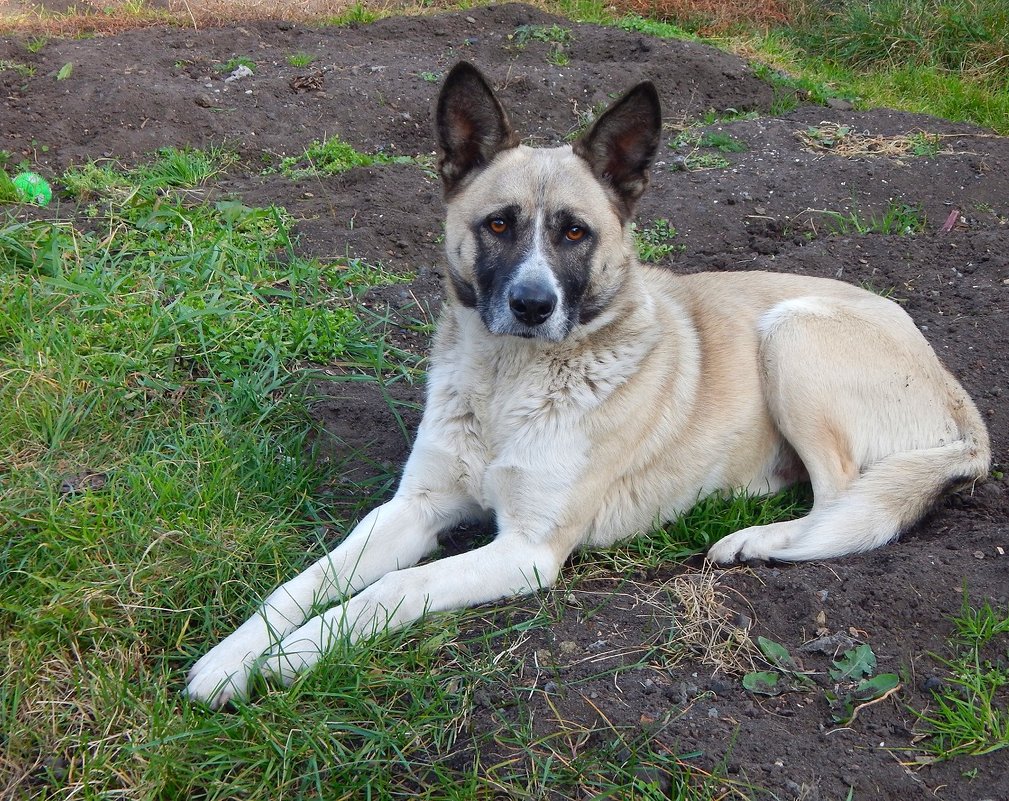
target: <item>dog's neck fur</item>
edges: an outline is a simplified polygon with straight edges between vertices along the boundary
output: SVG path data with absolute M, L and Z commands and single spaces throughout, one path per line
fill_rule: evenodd
M 493 385 L 501 381 L 521 381 L 523 376 L 550 374 L 554 400 L 563 405 L 572 405 L 583 411 L 599 406 L 614 391 L 629 381 L 660 340 L 659 330 L 654 324 L 656 303 L 632 256 L 625 283 L 603 313 L 587 325 L 578 325 L 564 341 L 556 342 L 512 336 L 490 336 L 476 310 L 449 300 L 443 310 L 433 351 L 438 356 L 428 380 L 436 384 L 446 368 L 453 373 L 461 367 L 470 375 L 480 375 L 478 394 L 493 393 Z

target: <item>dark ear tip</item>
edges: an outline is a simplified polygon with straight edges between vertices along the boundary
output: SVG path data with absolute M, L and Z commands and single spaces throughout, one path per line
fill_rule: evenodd
M 465 74 L 480 74 L 478 69 L 471 63 L 465 60 L 460 60 L 452 67 L 447 76 L 446 80 L 459 77 Z
M 631 90 L 631 94 L 639 94 L 647 101 L 658 109 L 661 109 L 661 101 L 656 85 L 651 81 L 643 81 L 637 85 Z

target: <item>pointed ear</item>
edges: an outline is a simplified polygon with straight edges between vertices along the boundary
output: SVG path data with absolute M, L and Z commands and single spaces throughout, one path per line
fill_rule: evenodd
M 661 129 L 661 109 L 657 90 L 651 82 L 644 82 L 637 85 L 611 106 L 573 146 L 574 152 L 587 161 L 597 178 L 611 187 L 617 195 L 622 216 L 626 220 L 631 217 L 635 205 L 647 186 L 649 178 L 648 172 L 658 148 Z
M 484 77 L 473 65 L 463 61 L 454 66 L 446 78 L 437 103 L 436 120 L 438 142 L 443 154 L 438 164 L 446 195 L 451 194 L 472 170 L 486 166 L 498 151 L 518 145 L 518 138 L 511 129 L 506 113 Z

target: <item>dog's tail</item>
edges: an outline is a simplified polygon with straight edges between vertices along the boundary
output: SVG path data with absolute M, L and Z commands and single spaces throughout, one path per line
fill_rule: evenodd
M 872 464 L 837 497 L 814 509 L 806 519 L 801 536 L 791 537 L 787 545 L 772 555 L 776 558 L 791 561 L 825 558 L 869 550 L 885 544 L 919 521 L 940 498 L 950 491 L 968 486 L 985 477 L 990 469 L 991 453 L 988 434 L 975 407 L 968 401 L 959 439 L 941 446 L 894 453 Z

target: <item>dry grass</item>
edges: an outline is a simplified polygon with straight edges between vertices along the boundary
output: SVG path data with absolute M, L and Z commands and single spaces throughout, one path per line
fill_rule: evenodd
M 651 18 L 678 23 L 707 36 L 717 35 L 743 26 L 769 27 L 787 22 L 790 17 L 787 0 L 619 0 L 610 6 L 620 12 L 630 12 Z
M 921 131 L 914 131 L 892 136 L 872 135 L 865 131 L 860 132 L 848 126 L 832 122 L 824 122 L 795 132 L 795 136 L 810 150 L 830 153 L 848 158 L 863 157 L 883 157 L 895 159 L 948 152 L 941 149 L 942 136 Z
M 728 574 L 723 570 L 716 571 L 707 562 L 702 569 L 679 574 L 662 588 L 677 605 L 673 613 L 674 622 L 669 641 L 663 650 L 673 665 L 688 657 L 715 668 L 717 672 L 732 676 L 741 675 L 755 669 L 755 660 L 761 659 L 759 649 L 749 633 L 754 618 L 746 601 L 721 584 L 720 580 Z M 740 613 L 737 609 L 740 604 L 746 607 L 747 613 Z
M 87 35 L 109 35 L 136 28 L 167 24 L 199 29 L 232 22 L 280 19 L 305 22 L 326 20 L 344 15 L 356 8 L 366 9 L 369 14 L 384 16 L 395 14 L 406 15 L 458 7 L 450 0 L 367 0 L 357 3 L 352 0 L 280 0 L 273 2 L 266 0 L 156 0 L 140 3 L 135 0 L 83 0 L 73 3 L 26 0 L 14 3 L 11 10 L 0 12 L 0 34 L 20 33 L 39 36 L 68 37 Z

